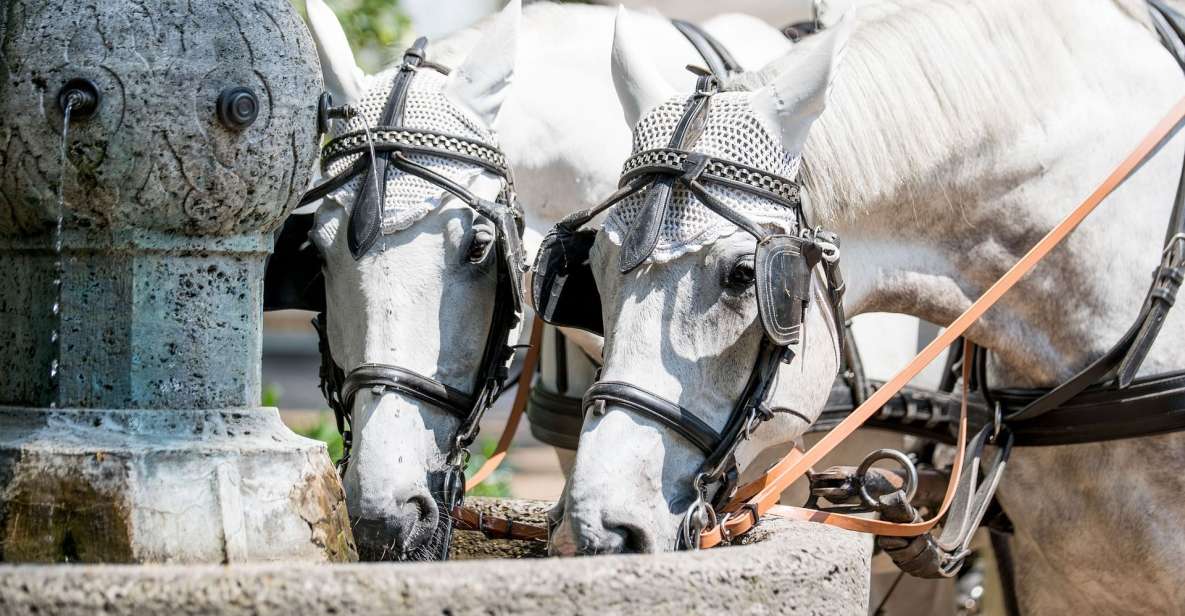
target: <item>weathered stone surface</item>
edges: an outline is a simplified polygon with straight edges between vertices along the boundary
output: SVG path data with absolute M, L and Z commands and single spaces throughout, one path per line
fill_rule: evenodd
M 0 610 L 7 613 L 104 614 L 199 614 L 260 615 L 306 613 L 447 614 L 667 614 L 683 616 L 688 613 L 854 615 L 867 614 L 870 544 L 869 537 L 820 525 L 770 518 L 763 522 L 748 545 L 692 553 L 523 560 L 317 566 L 252 565 L 227 567 L 118 566 L 96 567 L 0 567 Z
M 322 443 L 296 436 L 283 425 L 275 409 L 164 412 L 140 410 L 42 409 L 0 407 L 0 465 L 5 475 L 0 486 L 0 558 L 20 562 L 240 562 L 288 559 L 348 561 L 356 558 L 341 486 Z
M 72 0 L 57 2 L 7 1 L 0 55 L 0 260 L 0 338 L 12 352 L 0 358 L 0 404 L 42 406 L 49 402 L 54 261 L 50 232 L 58 212 L 57 189 L 62 181 L 65 194 L 61 333 L 64 365 L 58 405 L 100 408 L 210 408 L 254 406 L 259 400 L 261 267 L 271 247 L 271 232 L 293 207 L 310 178 L 317 153 L 316 104 L 321 88 L 320 70 L 308 32 L 287 0 L 163 2 Z M 59 152 L 62 116 L 56 100 L 65 83 L 77 78 L 91 79 L 102 98 L 94 117 L 72 121 L 64 170 Z M 258 117 L 244 129 L 231 128 L 220 121 L 215 107 L 223 90 L 247 86 L 258 98 Z
M 0 552 L 6 561 L 165 562 L 238 562 L 285 559 L 342 561 L 356 558 L 340 483 L 322 444 L 295 436 L 280 423 L 275 409 L 260 409 L 260 378 L 262 273 L 275 230 L 309 181 L 317 151 L 316 108 L 322 80 L 311 38 L 288 0 L 57 0 L 8 0 L 0 3 L 0 345 Z M 63 115 L 57 99 L 65 84 L 90 79 L 101 99 L 93 116 L 71 118 L 64 162 L 60 154 Z M 218 112 L 220 96 L 244 87 L 243 100 L 254 104 L 254 121 L 233 122 Z M 53 229 L 62 214 L 60 291 Z M 56 386 L 49 367 L 61 360 Z M 50 308 L 60 299 L 60 317 Z
M 317 143 L 315 109 L 322 81 L 312 41 L 299 17 L 286 0 L 161 0 L 149 3 L 132 0 L 17 0 L 8 2 L 0 74 L 6 82 L 0 92 L 0 237 L 46 233 L 53 221 L 60 169 L 58 149 L 62 117 L 55 100 L 64 83 L 79 76 L 93 80 L 104 96 L 95 117 L 72 124 L 65 178 L 69 228 L 141 229 L 197 236 L 251 234 L 273 230 L 298 198 L 312 173 Z M 259 117 L 244 130 L 232 130 L 218 121 L 215 101 L 224 89 L 235 86 L 249 87 L 259 99 Z

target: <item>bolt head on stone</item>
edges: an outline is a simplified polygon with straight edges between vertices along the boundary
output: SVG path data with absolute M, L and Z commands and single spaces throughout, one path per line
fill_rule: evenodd
M 58 182 L 65 179 L 66 227 L 105 230 L 135 229 L 200 236 L 271 232 L 293 207 L 311 177 L 317 154 L 317 102 L 322 89 L 319 65 L 307 30 L 288 0 L 186 2 L 167 0 L 146 5 L 132 0 L 63 0 L 56 2 L 17 0 L 0 9 L 0 21 L 20 21 L 20 27 L 0 27 L 0 195 L 0 237 L 26 237 L 49 231 L 56 217 Z M 74 107 L 64 168 L 59 161 L 63 111 L 57 97 L 71 84 L 92 83 L 101 99 L 92 111 Z

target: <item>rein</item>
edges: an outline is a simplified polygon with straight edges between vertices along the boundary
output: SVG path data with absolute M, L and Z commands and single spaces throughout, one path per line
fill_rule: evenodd
M 939 517 L 920 523 L 897 523 L 794 507 L 776 506 L 782 492 L 876 413 L 899 392 L 947 347 L 953 343 L 1027 273 L 1070 234 L 1101 202 L 1125 181 L 1172 136 L 1185 117 L 1185 99 L 1181 99 L 1086 200 L 1072 211 L 904 368 L 805 453 L 791 452 L 759 479 L 741 487 L 725 507 L 722 521 L 700 533 L 699 547 L 709 548 L 747 532 L 766 514 L 774 510 L 776 515 L 828 524 L 842 528 L 885 536 L 907 537 L 920 535 L 931 529 Z M 967 343 L 964 353 L 964 382 L 959 444 L 961 460 L 965 446 L 966 412 L 969 395 L 968 383 L 972 361 L 971 345 Z M 1165 257 L 1171 255 L 1175 263 L 1180 264 L 1185 257 L 1185 236 L 1171 235 Z M 950 505 L 961 472 L 956 464 L 940 510 L 945 511 Z M 996 426 L 987 426 L 984 430 L 994 430 Z M 1006 424 L 999 429 L 1006 433 Z

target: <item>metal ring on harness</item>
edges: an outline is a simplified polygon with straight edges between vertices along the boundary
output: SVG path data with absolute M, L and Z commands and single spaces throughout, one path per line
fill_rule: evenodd
M 865 506 L 873 510 L 878 510 L 882 505 L 868 493 L 867 488 L 868 483 L 865 479 L 870 471 L 873 464 L 882 460 L 892 460 L 898 463 L 906 473 L 903 485 L 901 489 L 904 490 L 906 501 L 912 501 L 917 491 L 919 481 L 918 474 L 915 464 L 905 453 L 892 449 L 878 449 L 867 455 L 858 467 L 856 475 L 859 481 L 859 495 L 862 502 Z

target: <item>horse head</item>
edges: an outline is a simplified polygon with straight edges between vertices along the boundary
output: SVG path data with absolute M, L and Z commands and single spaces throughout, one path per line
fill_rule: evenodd
M 796 179 L 808 130 L 821 113 L 850 28 L 850 21 L 799 45 L 768 71 L 720 88 L 712 76 L 702 76 L 696 94 L 676 94 L 640 53 L 624 11 L 618 18 L 612 57 L 614 80 L 634 136 L 634 149 L 619 191 L 587 258 L 600 295 L 605 335 L 604 366 L 599 383 L 585 400 L 589 406 L 556 546 L 587 553 L 670 550 L 678 546 L 691 518 L 702 517 L 734 469 L 743 469 L 761 450 L 793 443 L 821 413 L 840 360 L 842 310 L 833 293 L 837 282 L 826 261 L 837 256 L 836 247 L 811 231 L 798 202 Z

